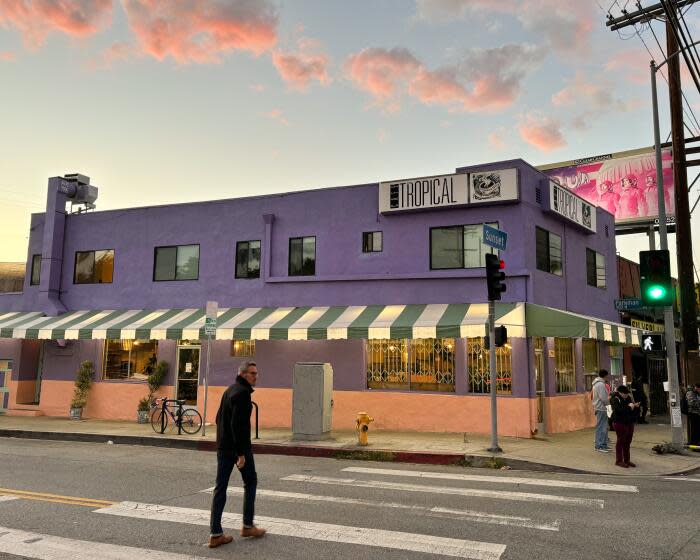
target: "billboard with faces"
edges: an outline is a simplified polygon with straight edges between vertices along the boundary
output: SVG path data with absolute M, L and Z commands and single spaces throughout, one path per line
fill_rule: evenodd
M 616 223 L 653 223 L 658 217 L 658 198 L 655 154 L 653 147 L 637 150 L 610 154 L 540 166 L 537 168 L 552 180 L 565 187 L 592 204 L 601 207 L 614 215 Z M 674 216 L 675 212 L 672 156 L 670 148 L 663 148 L 662 155 L 663 189 L 667 217 Z

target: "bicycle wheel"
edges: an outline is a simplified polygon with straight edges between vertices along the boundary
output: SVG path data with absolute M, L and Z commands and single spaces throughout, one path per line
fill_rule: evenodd
M 151 417 L 151 425 L 153 429 L 156 433 L 161 433 L 161 428 L 164 426 L 160 423 L 163 422 L 166 430 L 168 427 L 168 416 L 166 413 L 164 419 L 163 416 L 164 413 L 162 409 L 158 408 L 153 413 Z
M 183 410 L 181 418 L 182 431 L 188 434 L 195 434 L 201 429 L 202 423 L 202 418 L 198 411 L 194 409 L 191 408 Z

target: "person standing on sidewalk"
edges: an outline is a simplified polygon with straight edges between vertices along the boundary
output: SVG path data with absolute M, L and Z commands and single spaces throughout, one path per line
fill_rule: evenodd
M 688 443 L 691 445 L 700 445 L 700 383 L 695 383 L 694 387 L 687 391 L 686 396 L 687 401 L 689 432 Z
M 217 472 L 211 507 L 209 548 L 214 548 L 231 542 L 233 537 L 224 534 L 221 520 L 226 501 L 228 484 L 234 465 L 239 469 L 244 483 L 243 524 L 240 533 L 242 537 L 261 537 L 266 533 L 265 529 L 256 527 L 253 522 L 257 483 L 257 476 L 252 451 L 250 418 L 252 410 L 252 402 L 251 398 L 258 375 L 256 362 L 247 361 L 240 365 L 235 383 L 224 392 L 216 418 L 217 430 Z
M 613 426 L 617 436 L 617 440 L 615 448 L 616 454 L 616 460 L 615 465 L 623 468 L 636 467 L 635 463 L 631 462 L 630 457 L 630 447 L 634 432 L 635 424 L 638 414 L 639 404 L 632 401 L 628 386 L 622 385 L 618 387 L 616 392 L 612 394 L 610 400 L 613 411 L 612 417 L 613 421 Z
M 608 422 L 607 407 L 609 404 L 609 393 L 606 385 L 609 373 L 606 369 L 601 369 L 598 376 L 593 381 L 591 394 L 593 407 L 596 418 L 596 423 L 594 447 L 597 452 L 608 453 L 611 451 L 608 445 Z

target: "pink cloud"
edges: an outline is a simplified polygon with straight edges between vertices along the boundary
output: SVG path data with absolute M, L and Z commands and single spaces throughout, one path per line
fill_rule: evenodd
M 616 52 L 611 56 L 605 64 L 605 71 L 615 77 L 622 77 L 627 80 L 637 84 L 650 84 L 650 70 L 649 72 L 650 57 L 648 53 L 641 49 L 629 49 Z
M 138 54 L 135 48 L 132 44 L 124 42 L 116 42 L 109 47 L 103 50 L 99 58 L 93 61 L 89 66 L 94 69 L 101 68 L 109 68 L 118 62 L 122 62 L 127 60 Z
M 266 86 L 263 84 L 257 83 L 259 84 L 254 84 L 250 86 L 250 89 L 254 91 L 259 93 L 264 91 L 266 90 Z
M 487 139 L 489 147 L 495 150 L 502 150 L 506 148 L 506 144 L 504 140 L 505 133 L 505 129 L 501 127 L 497 130 L 495 130 L 488 135 Z
M 525 75 L 544 58 L 544 49 L 529 45 L 506 45 L 497 48 L 472 50 L 459 65 L 430 71 L 406 49 L 367 49 L 349 59 L 346 69 L 350 78 L 361 89 L 371 94 L 378 104 L 390 110 L 398 109 L 401 95 L 408 94 L 423 104 L 444 106 L 451 111 L 497 111 L 511 106 L 517 98 Z
M 265 114 L 266 117 L 276 121 L 285 126 L 289 126 L 289 121 L 285 118 L 281 109 L 276 108 Z
M 4 52 L 0 52 L 0 61 L 9 62 L 14 61 L 15 59 L 15 53 L 8 51 Z
M 331 80 L 327 73 L 328 61 L 327 55 L 312 52 L 318 49 L 317 42 L 308 40 L 301 40 L 298 52 L 287 52 L 277 51 L 272 54 L 272 61 L 283 79 L 294 89 L 301 90 L 306 90 L 313 79 L 326 86 Z
M 95 33 L 111 20 L 112 10 L 112 0 L 0 0 L 0 24 L 15 28 L 22 34 L 25 45 L 30 48 L 38 48 L 43 44 L 47 36 L 53 31 L 59 31 L 72 36 L 85 37 Z
M 522 139 L 526 142 L 542 151 L 548 152 L 563 147 L 567 145 L 566 141 L 563 136 L 560 123 L 554 119 L 536 112 L 532 112 L 521 116 L 517 129 Z
M 219 62 L 223 54 L 231 51 L 242 50 L 260 54 L 271 49 L 277 41 L 277 15 L 273 5 L 266 0 L 239 0 L 235 2 L 224 0 L 169 0 L 165 2 L 158 0 L 123 0 L 129 24 L 144 52 L 160 61 L 171 56 L 178 64 Z

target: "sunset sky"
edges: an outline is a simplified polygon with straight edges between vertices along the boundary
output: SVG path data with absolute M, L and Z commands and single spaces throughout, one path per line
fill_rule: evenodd
M 628 2 L 605 0 L 301 0 L 276 2 L 261 0 L 0 0 L 0 202 L 3 228 L 0 232 L 0 261 L 25 261 L 30 213 L 44 210 L 47 177 L 73 172 L 85 173 L 100 190 L 98 209 L 211 199 L 371 182 L 453 172 L 455 167 L 520 157 L 534 165 L 652 145 L 653 141 L 648 67 L 650 58 L 635 31 L 611 32 L 604 25 L 608 8 L 616 17 Z M 618 241 L 621 253 L 632 258 L 647 245 L 643 235 Z M 659 80 L 663 138 L 669 133 L 666 84 Z M 700 5 L 687 12 L 692 31 L 700 29 Z M 660 52 L 649 29 L 638 30 L 659 60 Z M 698 94 L 687 88 L 688 102 L 700 114 Z M 653 27 L 664 44 L 662 24 Z M 691 193 L 691 206 L 697 197 L 697 186 Z

